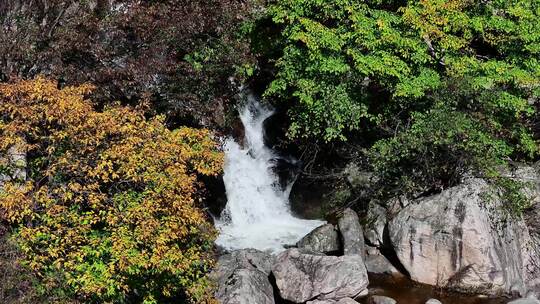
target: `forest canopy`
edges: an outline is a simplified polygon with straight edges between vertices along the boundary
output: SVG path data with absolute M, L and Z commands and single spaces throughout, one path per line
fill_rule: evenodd
M 290 122 L 287 135 L 292 139 L 333 143 L 341 141 L 360 142 L 373 169 L 393 191 L 423 191 L 455 184 L 463 174 L 473 171 L 489 175 L 508 160 L 534 160 L 538 153 L 537 134 L 537 102 L 540 95 L 540 2 L 535 0 L 497 1 L 444 0 L 398 1 L 307 0 L 279 0 L 271 4 L 255 32 L 267 27 L 279 28 L 269 36 L 255 39 L 269 39 L 260 50 L 272 58 L 275 71 L 264 95 L 286 105 Z

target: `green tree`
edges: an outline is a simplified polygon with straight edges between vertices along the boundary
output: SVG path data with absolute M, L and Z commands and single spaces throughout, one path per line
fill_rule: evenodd
M 375 169 L 391 184 L 401 184 L 405 180 L 411 180 L 422 189 L 455 182 L 467 170 L 492 171 L 507 158 L 525 159 L 534 157 L 538 150 L 530 124 L 536 115 L 534 104 L 540 95 L 540 28 L 537 21 L 540 16 L 540 2 L 536 0 L 496 1 L 440 0 L 402 1 L 373 0 L 279 0 L 270 6 L 262 23 L 280 27 L 277 35 L 268 36 L 280 50 L 274 58 L 274 75 L 265 93 L 266 97 L 283 100 L 287 105 L 291 122 L 288 131 L 290 139 L 321 139 L 327 142 L 343 141 L 367 134 L 365 147 Z M 452 159 L 445 167 L 439 159 Z M 419 174 L 424 176 L 425 183 L 418 179 Z

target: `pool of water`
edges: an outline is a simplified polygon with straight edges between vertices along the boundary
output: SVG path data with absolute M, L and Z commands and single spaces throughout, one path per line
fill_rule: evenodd
M 401 304 L 423 304 L 428 300 L 432 298 L 437 299 L 444 304 L 503 304 L 508 303 L 511 299 L 503 298 L 492 298 L 445 291 L 439 288 L 434 287 L 413 282 L 407 278 L 398 278 L 383 276 L 370 275 L 370 286 L 369 284 L 370 295 L 379 295 L 391 297 Z M 367 304 L 369 296 L 357 299 L 358 302 Z

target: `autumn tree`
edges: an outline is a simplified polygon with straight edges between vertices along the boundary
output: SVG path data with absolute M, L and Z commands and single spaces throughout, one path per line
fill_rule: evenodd
M 222 156 L 208 131 L 186 128 L 170 130 L 165 127 L 163 116 L 146 119 L 143 106 L 136 108 L 111 106 L 102 111 L 96 111 L 91 101 L 84 98 L 94 87 L 86 85 L 57 89 L 57 83 L 41 78 L 0 85 L 0 151 L 5 152 L 15 145 L 27 154 L 27 180 L 13 180 L 6 183 L 0 197 L 0 218 L 17 228 L 13 236 L 23 253 L 25 265 L 36 272 L 41 281 L 43 290 L 75 297 L 85 302 L 123 302 L 166 303 L 173 300 L 200 303 L 210 300 L 206 275 L 212 264 L 211 252 L 215 232 L 201 206 L 199 175 L 216 175 L 221 170 Z
M 61 80 L 61 84 L 74 85 L 90 82 L 96 85 L 92 99 L 103 104 L 116 100 L 131 104 L 147 94 L 155 110 L 170 117 L 171 125 L 181 120 L 192 124 L 224 128 L 224 112 L 234 99 L 247 66 L 253 61 L 248 44 L 237 36 L 238 26 L 251 15 L 257 1 L 221 0 L 196 1 L 186 0 L 148 1 L 122 0 L 62 1 L 58 0 L 16 0 L 0 2 L 0 82 L 13 77 L 30 78 L 42 73 L 51 78 Z

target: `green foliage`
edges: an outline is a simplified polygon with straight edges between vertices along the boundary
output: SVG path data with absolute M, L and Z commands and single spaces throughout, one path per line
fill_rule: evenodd
M 493 181 L 493 186 L 498 190 L 500 199 L 502 200 L 504 210 L 507 211 L 510 216 L 520 216 L 524 211 L 532 206 L 530 201 L 523 192 L 524 189 L 531 186 L 530 183 L 517 180 L 507 177 L 496 176 L 492 179 Z
M 76 304 L 77 302 L 69 298 L 56 295 L 45 296 L 39 285 L 39 281 L 33 273 L 21 265 L 22 256 L 11 236 L 5 231 L 10 228 L 0 225 L 0 276 L 2 279 L 2 284 L 0 284 L 0 302 L 12 304 L 33 304 L 37 303 L 50 304 Z
M 291 137 L 322 136 L 325 140 L 346 139 L 345 131 L 379 124 L 385 109 L 399 106 L 401 110 L 410 111 L 412 105 L 439 89 L 444 82 L 453 79 L 467 79 L 476 90 L 505 90 L 494 103 L 517 117 L 527 109 L 526 97 L 538 89 L 540 72 L 537 49 L 540 39 L 536 21 L 540 8 L 536 1 L 518 1 L 518 5 L 505 1 L 495 1 L 488 4 L 475 4 L 469 1 L 447 0 L 428 0 L 410 3 L 398 9 L 389 9 L 390 5 L 348 0 L 320 1 L 316 0 L 281 0 L 269 8 L 269 17 L 283 28 L 281 35 L 282 54 L 277 60 L 275 78 L 266 92 L 267 96 L 278 96 L 294 102 L 291 108 Z M 389 93 L 388 98 L 380 97 L 385 92 Z
M 421 192 L 437 189 L 442 189 L 450 185 L 459 182 L 460 178 L 470 170 L 489 170 L 495 165 L 503 165 L 502 160 L 513 152 L 512 147 L 502 140 L 496 139 L 472 118 L 464 113 L 442 107 L 431 110 L 427 113 L 413 113 L 412 124 L 406 131 L 402 132 L 391 138 L 378 141 L 371 149 L 369 155 L 376 172 L 382 177 L 387 191 Z
M 493 1 L 483 2 L 463 0 L 380 1 L 329 0 L 279 0 L 269 7 L 266 18 L 261 19 L 261 24 L 270 24 L 279 29 L 279 34 L 264 37 L 275 41 L 266 45 L 280 47 L 280 52 L 265 52 L 273 57 L 275 73 L 265 93 L 265 97 L 283 100 L 287 105 L 290 121 L 288 136 L 292 139 L 321 139 L 326 142 L 362 139 L 362 145 L 387 192 L 419 193 L 443 188 L 456 183 L 467 172 L 487 172 L 502 164 L 509 158 L 528 160 L 537 157 L 538 147 L 531 125 L 537 114 L 531 102 L 540 97 L 540 29 L 537 21 L 540 16 L 540 2 L 535 0 Z

